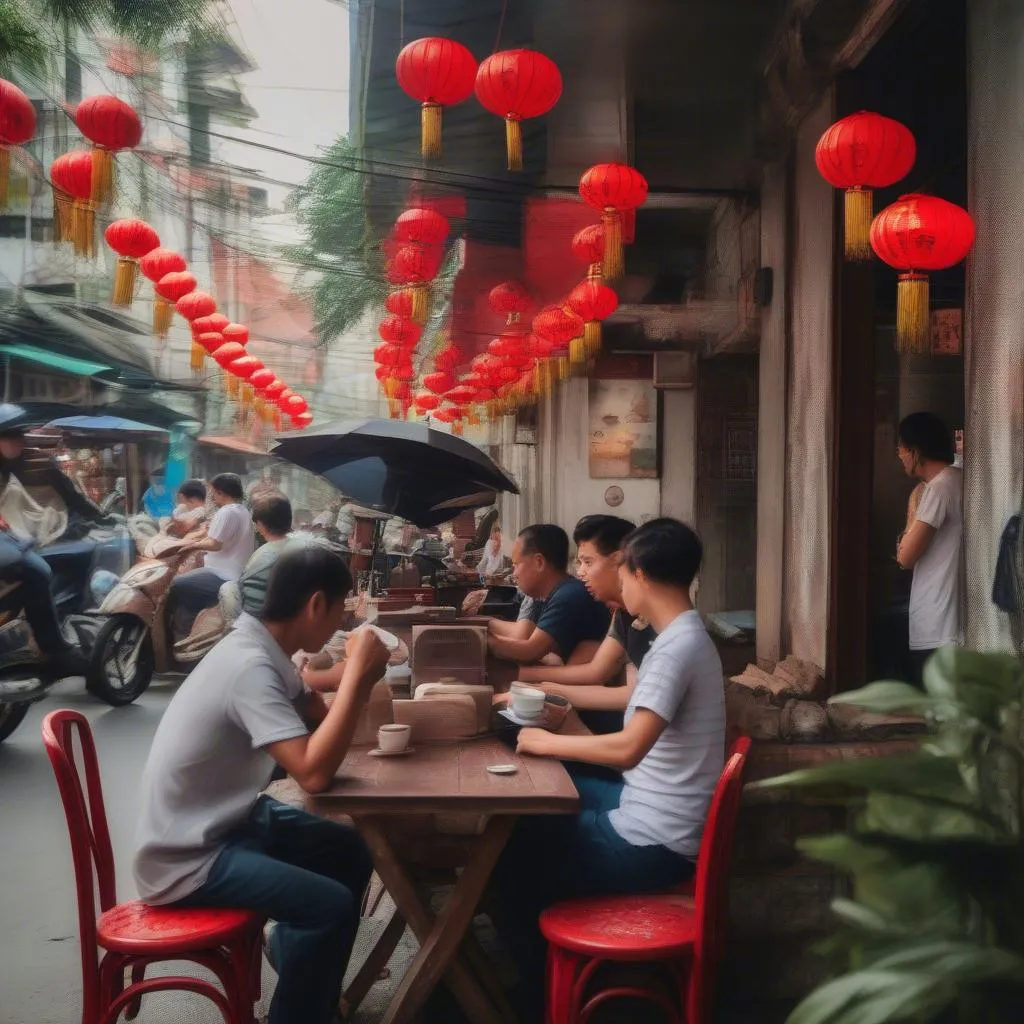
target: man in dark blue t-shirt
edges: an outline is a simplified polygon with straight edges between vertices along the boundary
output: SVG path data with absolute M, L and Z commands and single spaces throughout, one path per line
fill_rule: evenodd
M 568 575 L 569 538 L 560 527 L 548 523 L 526 527 L 518 536 L 512 554 L 514 576 L 521 590 L 539 606 L 534 619 L 534 627 L 527 636 L 511 635 L 499 626 L 491 627 L 489 639 L 491 652 L 497 656 L 523 664 L 534 663 L 553 653 L 567 663 L 582 643 L 593 647 L 601 642 L 609 631 L 610 615 L 607 607 L 594 599 L 580 580 Z

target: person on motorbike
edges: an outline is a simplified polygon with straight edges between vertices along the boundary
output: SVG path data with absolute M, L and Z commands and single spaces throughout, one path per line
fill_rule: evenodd
M 20 583 L 20 601 L 41 655 L 41 663 L 58 675 L 80 675 L 88 669 L 88 662 L 84 655 L 69 643 L 61 631 L 58 614 L 51 589 L 52 570 L 45 560 L 33 550 L 31 544 L 15 536 L 6 520 L 0 518 L 0 576 Z M 12 430 L 0 434 L 0 481 L 5 488 L 10 476 L 15 476 L 23 486 L 49 486 L 64 502 L 70 513 L 98 524 L 106 519 L 97 507 L 75 487 L 73 482 L 60 469 L 54 459 L 36 452 L 26 454 L 24 430 Z
M 206 515 L 207 490 L 204 483 L 196 478 L 183 481 L 177 492 L 177 503 L 164 530 L 170 536 L 183 537 L 201 525 Z
M 141 500 L 141 510 L 157 521 L 172 515 L 174 508 L 174 503 L 166 487 L 166 470 L 164 466 L 159 466 L 150 471 L 150 486 L 143 494 Z
M 238 581 L 242 610 L 250 615 L 259 616 L 264 603 L 271 570 L 289 541 L 289 537 L 292 527 L 292 507 L 290 501 L 281 494 L 259 498 L 254 502 L 252 516 L 255 529 L 264 542 L 249 559 Z
M 181 621 L 174 624 L 182 635 L 187 635 L 198 613 L 216 605 L 222 584 L 239 579 L 253 551 L 254 541 L 251 515 L 243 503 L 244 493 L 240 478 L 236 474 L 225 473 L 215 476 L 210 482 L 210 491 L 217 509 L 206 536 L 183 546 L 180 551 L 202 551 L 206 553 L 203 567 L 177 577 L 171 585 L 169 599 L 172 611 Z

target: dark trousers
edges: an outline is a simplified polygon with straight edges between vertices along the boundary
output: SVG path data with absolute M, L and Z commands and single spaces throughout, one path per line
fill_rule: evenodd
M 175 579 L 171 585 L 169 597 L 169 613 L 173 616 L 171 620 L 176 634 L 187 635 L 198 614 L 205 609 L 214 607 L 218 602 L 219 592 L 225 581 L 217 574 L 207 568 L 200 568 L 183 574 Z
M 569 768 L 581 799 L 581 811 L 575 816 L 539 816 L 520 819 L 500 859 L 492 887 L 494 925 L 517 965 L 520 977 L 517 1005 L 522 1020 L 542 1020 L 546 946 L 537 921 L 542 910 L 558 901 L 575 897 L 652 892 L 666 889 L 691 877 L 695 866 L 691 860 L 661 846 L 634 846 L 619 836 L 609 821 L 609 812 L 619 807 L 623 781 Z
M 916 685 L 923 688 L 923 677 L 924 667 L 926 663 L 936 651 L 938 649 L 928 649 L 926 650 L 910 650 L 909 654 L 912 671 L 912 677 L 911 681 Z
M 368 849 L 354 829 L 313 816 L 262 796 L 254 807 L 245 826 L 232 835 L 215 862 L 205 884 L 178 905 L 189 906 L 234 907 L 250 909 L 277 923 L 267 953 L 279 976 L 270 1009 L 269 1024 L 330 1024 L 337 1010 L 343 979 L 359 921 L 362 899 L 373 869 Z
M 17 562 L 4 569 L 4 577 L 20 579 L 20 598 L 25 615 L 37 644 L 44 656 L 51 656 L 56 652 L 63 652 L 69 646 L 60 631 L 58 615 L 51 589 L 52 570 L 46 561 L 36 553 L 29 551 L 22 554 Z

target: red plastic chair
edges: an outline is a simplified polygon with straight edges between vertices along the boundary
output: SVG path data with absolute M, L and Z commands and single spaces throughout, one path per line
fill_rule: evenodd
M 82 1024 L 115 1024 L 123 1010 L 128 1021 L 137 1016 L 143 994 L 167 990 L 195 991 L 216 1003 L 227 1024 L 254 1024 L 254 1006 L 260 995 L 262 920 L 250 911 L 226 909 L 179 909 L 148 906 L 140 901 L 117 904 L 113 855 L 103 800 L 96 749 L 87 719 L 76 711 L 60 710 L 48 714 L 41 729 L 45 746 L 55 773 L 68 822 L 77 891 L 83 982 Z M 223 991 L 211 982 L 188 976 L 161 976 L 145 979 L 146 967 L 164 961 L 189 961 L 207 968 L 219 978 Z M 84 784 L 75 760 L 74 739 L 77 732 L 84 772 Z M 131 982 L 125 986 L 125 971 L 131 970 Z
M 695 898 L 678 893 L 589 898 L 567 901 L 543 911 L 539 924 L 548 944 L 546 1024 L 585 1024 L 598 1006 L 614 998 L 631 997 L 660 1005 L 670 1020 L 682 1024 L 706 1024 L 709 1014 L 722 944 L 729 861 L 742 789 L 742 775 L 752 740 L 741 736 L 733 745 L 713 796 L 697 861 Z M 664 991 L 632 984 L 600 985 L 596 976 L 607 963 L 647 963 L 660 965 L 669 982 Z

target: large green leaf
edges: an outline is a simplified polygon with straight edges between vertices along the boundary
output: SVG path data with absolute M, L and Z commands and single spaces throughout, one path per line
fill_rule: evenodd
M 895 681 L 877 681 L 859 689 L 842 693 L 831 698 L 830 703 L 854 705 L 879 714 L 890 714 L 896 712 L 923 716 L 935 711 L 936 707 L 943 703 L 918 688 L 906 683 Z
M 1009 655 L 977 652 L 951 646 L 940 650 L 927 662 L 924 672 L 925 689 L 934 697 L 956 701 L 992 729 L 1000 729 L 1003 709 L 1010 705 L 1020 706 L 1024 696 L 1024 663 Z

